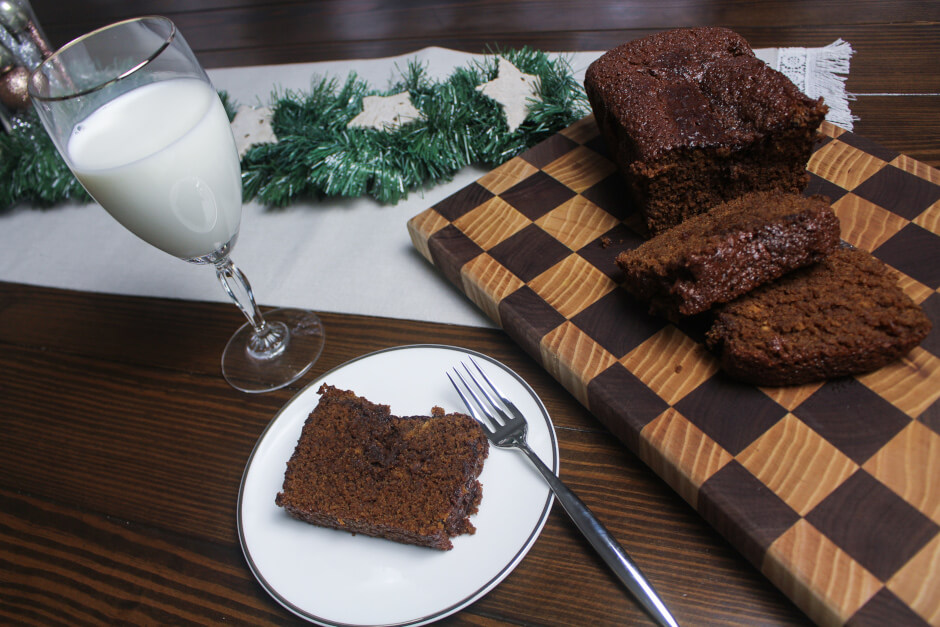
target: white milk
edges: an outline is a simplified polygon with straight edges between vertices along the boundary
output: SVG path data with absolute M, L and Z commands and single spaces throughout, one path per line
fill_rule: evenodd
M 74 173 L 91 195 L 121 224 L 147 242 L 177 257 L 190 259 L 210 254 L 230 241 L 237 234 L 241 213 L 240 166 L 226 113 L 216 93 L 208 83 L 186 78 L 153 83 L 131 90 L 98 109 L 74 128 L 67 149 Z

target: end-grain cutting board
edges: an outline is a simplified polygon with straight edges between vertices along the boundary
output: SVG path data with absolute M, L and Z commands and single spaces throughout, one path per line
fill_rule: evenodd
M 813 178 L 808 193 L 828 194 L 841 221 L 843 239 L 874 254 L 899 272 L 902 288 L 927 311 L 935 327 L 930 336 L 902 360 L 869 375 L 807 386 L 772 389 L 737 384 L 724 376 L 702 344 L 703 330 L 694 324 L 678 327 L 651 316 L 621 288 L 614 258 L 619 251 L 639 244 L 639 216 L 630 212 L 615 166 L 609 161 L 592 117 L 588 117 L 493 171 L 408 222 L 414 246 L 501 327 L 815 621 L 821 624 L 940 624 L 940 294 L 940 172 L 827 123 L 808 168 Z

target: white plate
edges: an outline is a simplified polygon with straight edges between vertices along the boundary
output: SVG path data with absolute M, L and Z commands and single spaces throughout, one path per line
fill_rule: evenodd
M 360 357 L 329 372 L 307 386 L 281 409 L 258 440 L 243 475 L 238 504 L 238 528 L 243 551 L 258 582 L 284 607 L 309 621 L 323 625 L 419 625 L 438 620 L 463 608 L 486 594 L 510 573 L 534 544 L 548 517 L 554 499 L 546 483 L 520 452 L 492 447 L 482 473 L 483 495 L 478 514 L 471 518 L 477 533 L 453 538 L 453 550 L 439 551 L 314 526 L 291 518 L 273 502 L 282 485 L 285 470 L 306 419 L 319 400 L 318 389 L 322 383 L 353 391 L 373 402 L 390 405 L 393 415 L 427 415 L 435 404 L 450 412 L 466 410 L 444 373 L 472 354 L 499 388 L 512 399 L 529 420 L 528 439 L 531 446 L 552 470 L 558 474 L 558 452 L 554 429 L 547 411 L 535 392 L 517 374 L 495 360 L 475 352 L 441 345 L 416 345 L 388 349 Z

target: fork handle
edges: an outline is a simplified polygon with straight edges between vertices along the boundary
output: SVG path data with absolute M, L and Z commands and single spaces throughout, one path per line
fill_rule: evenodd
M 665 627 L 678 627 L 677 623 L 650 583 L 612 535 L 580 498 L 563 483 L 525 443 L 517 442 L 519 449 L 524 452 L 548 483 L 551 489 L 571 519 L 597 552 L 641 604 L 659 624 Z

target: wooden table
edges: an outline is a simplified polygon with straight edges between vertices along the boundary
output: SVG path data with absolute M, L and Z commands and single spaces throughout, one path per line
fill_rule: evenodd
M 501 331 L 324 312 L 328 343 L 315 369 L 293 387 L 264 395 L 244 395 L 229 387 L 220 376 L 218 360 L 228 336 L 243 320 L 232 305 L 82 293 L 0 282 L 0 623 L 198 623 L 281 624 L 298 622 L 256 583 L 243 558 L 236 532 L 235 512 L 240 478 L 254 443 L 276 411 L 310 379 L 354 357 L 385 347 L 424 342 L 458 345 L 490 354 L 519 372 L 542 397 L 553 418 L 561 445 L 561 476 L 589 504 L 643 568 L 682 624 L 804 624 L 807 618 Z M 394 55 L 432 44 L 479 52 L 491 44 L 559 50 L 604 49 L 640 35 L 674 26 L 714 24 L 734 27 L 756 47 L 825 45 L 842 36 L 856 48 L 847 89 L 855 94 L 856 132 L 936 167 L 940 164 L 940 79 L 935 68 L 940 45 L 940 8 L 934 2 L 681 2 L 664 5 L 631 1 L 579 3 L 512 1 L 398 3 L 393 1 L 332 0 L 313 3 L 252 0 L 140 1 L 131 9 L 119 1 L 67 5 L 40 0 L 32 4 L 54 45 L 109 21 L 155 11 L 174 18 L 207 67 Z M 520 566 L 490 594 L 445 622 L 452 624 L 645 624 L 646 617 L 556 506 L 539 540 Z

